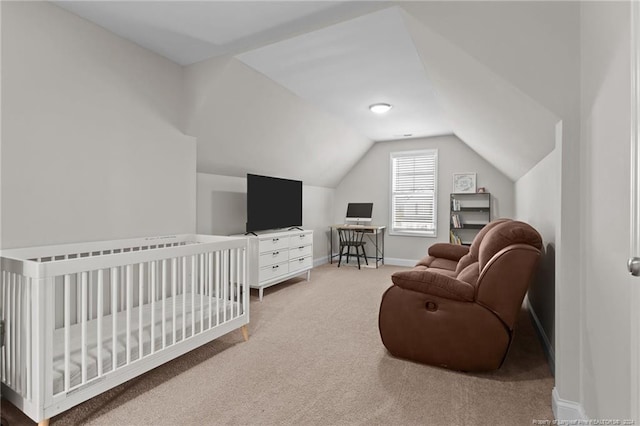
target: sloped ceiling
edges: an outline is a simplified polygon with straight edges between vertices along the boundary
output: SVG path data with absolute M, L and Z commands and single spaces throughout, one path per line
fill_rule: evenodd
M 329 187 L 335 187 L 339 181 L 371 146 L 372 141 L 354 130 L 340 119 L 305 101 L 234 58 L 218 58 L 191 66 L 186 71 L 187 92 L 190 96 L 187 102 L 189 111 L 188 132 L 198 137 L 197 152 L 197 168 L 199 172 L 241 177 L 248 173 L 270 175 L 301 180 L 310 185 Z
M 453 133 L 450 121 L 444 113 L 435 94 L 432 82 L 428 79 L 399 9 L 394 7 L 372 13 L 238 55 L 237 58 L 305 100 L 343 119 L 359 132 L 374 141 L 392 140 L 407 137 L 426 137 Z M 367 106 L 382 102 L 393 105 L 392 109 L 384 115 L 371 114 Z
M 335 186 L 374 141 L 394 139 L 406 134 L 420 136 L 452 132 L 511 179 L 518 179 L 554 148 L 554 125 L 560 118 L 548 108 L 549 104 L 562 114 L 572 106 L 563 102 L 565 92 L 548 90 L 540 97 L 536 91 L 545 85 L 503 77 L 510 69 L 503 65 L 526 55 L 544 59 L 545 46 L 555 41 L 544 38 L 538 43 L 535 23 L 525 29 L 531 34 L 518 37 L 534 45 L 529 52 L 495 46 L 503 54 L 474 56 L 447 37 L 429 27 L 442 16 L 451 20 L 464 9 L 438 1 L 435 9 L 408 2 L 378 12 L 389 4 L 378 2 L 284 2 L 251 2 L 253 9 L 228 4 L 208 10 L 200 8 L 194 19 L 192 2 L 140 2 L 121 2 L 117 14 L 110 2 L 59 2 L 62 6 L 91 20 L 109 16 L 99 24 L 182 64 L 210 55 L 216 57 L 185 67 L 185 131 L 198 138 L 198 171 L 237 176 L 250 172 L 300 178 L 314 185 Z M 372 102 L 387 102 L 395 105 L 387 116 L 375 117 L 365 108 Z M 501 6 L 486 3 L 499 21 Z M 490 33 L 495 28 L 478 23 L 476 31 Z M 500 41 L 509 46 L 510 34 L 500 34 Z M 514 16 L 519 19 L 527 19 L 519 8 Z M 209 31 L 203 22 L 217 22 Z M 546 71 L 554 66 L 539 61 Z M 510 4 L 504 6 L 505 13 L 512 13 Z M 538 7 L 528 2 L 524 10 Z M 264 21 L 249 18 L 264 15 Z M 552 70 L 542 80 L 554 77 Z M 181 18 L 167 21 L 167 15 Z M 204 17 L 215 10 L 209 21 Z M 567 64 L 560 63 L 563 73 Z M 474 49 L 472 42 L 464 47 Z
M 555 148 L 555 124 L 559 121 L 558 117 L 475 59 L 409 15 L 405 15 L 406 21 L 413 37 L 414 42 L 423 60 L 426 72 L 437 88 L 448 116 L 452 117 L 455 134 L 481 156 L 495 166 L 514 181 L 522 176 Z

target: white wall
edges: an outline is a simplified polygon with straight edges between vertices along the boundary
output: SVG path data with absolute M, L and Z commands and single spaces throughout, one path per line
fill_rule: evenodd
M 390 180 L 390 152 L 438 148 L 438 198 L 437 215 L 438 225 L 437 238 L 385 235 L 385 257 L 388 263 L 393 263 L 413 265 L 419 259 L 425 255 L 428 247 L 435 242 L 449 242 L 449 202 L 452 189 L 452 174 L 456 172 L 477 172 L 477 186 L 486 188 L 492 195 L 492 218 L 505 217 L 514 217 L 514 185 L 512 181 L 473 151 L 454 135 L 438 137 L 376 143 L 336 187 L 334 223 L 344 222 L 348 202 L 374 202 L 373 219 L 374 224 L 389 226 Z
M 557 229 L 560 191 L 558 183 L 560 179 L 560 149 L 555 149 L 526 174 L 515 183 L 515 217 L 532 225 L 541 234 L 545 248 L 536 274 L 531 284 L 527 295 L 530 311 L 542 336 L 543 343 L 552 367 L 554 367 L 555 327 L 555 279 L 556 233 Z
M 2 2 L 2 157 L 1 162 L 2 248 L 81 241 L 123 238 L 146 235 L 193 232 L 195 227 L 195 142 L 180 131 L 182 103 L 182 70 L 178 65 L 114 35 L 48 2 Z
M 638 285 L 637 279 L 631 278 L 626 269 L 626 261 L 629 256 L 630 132 L 630 10 L 628 2 L 582 2 L 581 7 L 581 185 L 579 189 L 582 196 L 582 280 L 579 294 L 575 294 L 574 303 L 580 304 L 580 375 L 581 403 L 588 418 L 630 418 L 630 305 L 631 287 Z M 576 310 L 572 305 L 565 308 Z
M 246 178 L 197 173 L 197 233 L 227 235 L 245 232 L 246 214 Z M 328 262 L 329 236 L 328 226 L 332 223 L 334 200 L 334 189 L 303 184 L 303 229 L 314 230 L 314 251 L 313 256 L 315 265 Z M 296 177 L 282 176 L 277 177 L 292 178 Z

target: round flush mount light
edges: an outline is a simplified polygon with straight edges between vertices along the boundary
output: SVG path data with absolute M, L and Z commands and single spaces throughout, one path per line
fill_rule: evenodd
M 377 103 L 369 106 L 369 109 L 373 112 L 377 114 L 382 114 L 387 112 L 393 107 L 389 104 L 385 103 Z

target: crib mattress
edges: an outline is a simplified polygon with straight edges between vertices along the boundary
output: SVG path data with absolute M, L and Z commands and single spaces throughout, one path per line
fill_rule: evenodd
M 139 334 L 140 308 L 136 306 L 130 310 L 130 315 L 125 311 L 116 313 L 116 342 L 114 351 L 113 336 L 113 315 L 102 316 L 102 375 L 113 370 L 113 357 L 115 352 L 116 368 L 127 364 L 127 336 L 126 323 L 128 314 L 130 319 L 129 348 L 129 362 L 133 362 L 141 357 L 139 349 L 142 344 L 142 357 L 150 355 L 152 342 L 154 352 L 162 350 L 164 337 L 164 345 L 168 346 L 200 333 L 209 329 L 209 312 L 211 312 L 211 326 L 215 326 L 242 314 L 238 303 L 227 301 L 225 306 L 222 299 L 196 294 L 193 309 L 191 292 L 165 298 L 164 306 L 166 317 L 163 322 L 163 306 L 162 301 L 155 302 L 153 312 L 153 343 L 151 330 L 152 312 L 151 304 L 142 304 L 142 336 Z M 53 391 L 54 395 L 82 384 L 82 361 L 81 324 L 70 325 L 69 389 L 65 389 L 65 328 L 55 329 L 54 336 L 53 381 Z M 98 347 L 97 318 L 86 322 L 86 381 L 98 376 Z M 175 301 L 175 317 L 173 315 Z

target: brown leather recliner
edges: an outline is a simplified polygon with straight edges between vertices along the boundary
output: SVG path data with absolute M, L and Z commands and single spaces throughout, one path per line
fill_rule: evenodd
M 478 259 L 473 259 L 471 248 L 469 252 L 471 262 L 454 276 L 440 273 L 423 266 L 416 266 L 413 270 L 397 272 L 392 275 L 393 285 L 383 294 L 379 315 L 379 329 L 383 343 L 392 355 L 423 363 L 464 371 L 480 371 L 497 369 L 502 365 L 510 344 L 517 316 L 542 249 L 542 240 L 538 232 L 529 225 L 518 221 L 506 221 L 495 225 L 485 232 L 478 248 Z
M 427 256 L 418 261 L 416 265 L 419 269 L 428 269 L 451 276 L 457 276 L 461 270 L 478 259 L 479 248 L 482 240 L 488 231 L 499 224 L 512 219 L 502 218 L 493 221 L 482 228 L 475 237 L 470 246 L 464 246 L 459 244 L 443 243 L 437 243 L 433 244 L 429 247 Z

